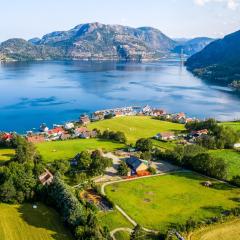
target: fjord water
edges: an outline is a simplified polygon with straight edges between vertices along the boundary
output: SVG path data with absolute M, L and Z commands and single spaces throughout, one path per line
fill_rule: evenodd
M 163 108 L 170 112 L 177 112 L 181 111 L 185 112 L 190 116 L 195 116 L 200 118 L 215 117 L 221 120 L 240 118 L 240 96 L 230 89 L 214 85 L 201 80 L 195 77 L 177 60 L 165 60 L 160 62 L 146 63 L 89 62 L 70 61 L 60 62 L 26 62 L 0 63 L 0 130 L 22 132 L 36 128 L 42 123 L 50 125 L 54 123 L 62 123 L 65 121 L 78 119 L 80 114 L 92 112 L 101 109 L 133 105 L 142 106 L 148 104 L 155 107 Z

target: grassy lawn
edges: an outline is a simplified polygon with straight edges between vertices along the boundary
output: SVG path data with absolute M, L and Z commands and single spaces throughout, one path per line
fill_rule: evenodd
M 214 225 L 211 226 L 197 231 L 191 235 L 188 239 L 191 240 L 236 240 L 240 240 L 240 221 L 239 219 L 237 220 L 226 223 Z
M 107 195 L 117 204 L 121 207 L 135 220 L 141 225 L 153 229 L 165 231 L 171 224 L 184 223 L 191 217 L 197 218 L 195 220 L 200 220 L 218 215 L 224 209 L 229 209 L 238 206 L 236 199 L 240 193 L 240 189 L 234 188 L 222 183 L 216 182 L 212 188 L 203 187 L 200 183 L 207 180 L 207 179 L 190 172 L 180 172 L 157 177 L 141 179 L 133 181 L 119 183 L 107 186 L 106 191 Z
M 130 234 L 128 232 L 122 231 L 118 231 L 120 232 L 116 232 L 114 235 L 117 240 L 130 240 Z
M 38 209 L 33 209 L 32 205 L 28 204 L 18 205 L 14 205 L 0 204 L 0 210 L 1 214 L 0 221 L 0 239 L 3 240 L 66 240 L 71 240 L 73 239 L 71 235 L 65 228 L 60 220 L 60 218 L 56 212 L 52 209 L 48 208 L 44 205 L 38 205 Z
M 180 131 L 185 130 L 185 128 L 183 124 L 172 123 L 170 122 L 165 121 L 155 120 L 150 117 L 144 116 L 125 116 L 127 117 L 122 117 L 114 118 L 109 120 L 105 120 L 96 122 L 89 125 L 89 128 L 92 129 L 96 128 L 102 131 L 107 130 L 117 131 L 121 131 L 125 133 L 129 143 L 134 143 L 140 138 L 147 138 L 152 137 L 158 133 L 160 132 L 175 131 Z
M 133 228 L 132 224 L 128 221 L 116 210 L 109 212 L 101 212 L 98 214 L 98 218 L 102 225 L 103 226 L 107 226 L 109 229 L 111 231 L 117 228 L 125 227 L 129 228 Z
M 236 175 L 240 175 L 240 152 L 234 151 L 236 150 L 230 150 L 226 149 L 224 150 L 214 150 L 210 151 L 210 153 L 212 156 L 224 159 L 228 165 L 228 174 L 227 178 L 230 179 L 234 176 Z
M 37 145 L 37 147 L 40 153 L 43 157 L 44 161 L 49 162 L 53 161 L 54 160 L 64 159 L 68 159 L 72 158 L 78 153 L 84 150 L 90 150 L 101 149 L 109 151 L 112 151 L 123 147 L 124 145 L 107 141 L 103 141 L 96 139 L 74 139 L 76 140 L 59 141 L 49 142 L 45 142 Z
M 153 146 L 159 148 L 164 151 L 167 150 L 173 150 L 176 146 L 176 141 L 162 141 L 154 140 L 153 138 L 152 143 L 153 141 Z
M 4 148 L 0 148 L 0 164 L 3 162 L 5 162 L 11 159 L 12 156 L 13 158 L 15 151 L 12 149 Z
M 227 126 L 231 127 L 236 130 L 240 130 L 240 122 L 224 122 L 220 124 L 226 126 Z

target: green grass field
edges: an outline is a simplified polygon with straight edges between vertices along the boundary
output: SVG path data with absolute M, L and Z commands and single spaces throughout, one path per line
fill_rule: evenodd
M 12 149 L 4 148 L 0 148 L 0 165 L 1 163 L 1 162 L 5 162 L 11 159 L 12 156 L 13 158 L 15 151 Z
M 48 208 L 42 204 L 38 205 L 38 209 L 33 209 L 32 205 L 28 204 L 18 205 L 14 205 L 0 204 L 0 239 L 3 240 L 71 240 L 73 239 L 71 235 L 65 228 L 60 220 L 60 218 L 56 212 L 52 209 Z
M 153 229 L 166 231 L 170 224 L 185 223 L 188 218 L 193 217 L 197 220 L 200 220 L 218 215 L 221 212 L 225 209 L 229 209 L 238 206 L 236 199 L 240 193 L 240 189 L 234 188 L 222 183 L 216 182 L 212 188 L 203 187 L 200 183 L 207 180 L 207 179 L 190 172 L 180 172 L 157 177 L 141 179 L 137 180 L 110 185 L 106 187 L 106 192 L 110 199 L 121 207 L 136 221 L 143 226 Z
M 124 147 L 124 145 L 107 141 L 104 141 L 96 139 L 74 139 L 76 140 L 59 141 L 49 142 L 45 142 L 37 145 L 37 147 L 40 153 L 43 157 L 43 161 L 50 162 L 54 160 L 64 159 L 68 159 L 72 158 L 78 153 L 85 150 L 90 150 L 101 149 L 109 151 L 111 151 Z
M 129 228 L 133 228 L 132 224 L 123 217 L 117 210 L 114 210 L 110 212 L 99 212 L 98 214 L 98 218 L 102 226 L 106 226 L 108 227 L 110 231 L 115 229 L 118 228 L 122 228 L 126 227 Z
M 117 240 L 130 240 L 130 234 L 128 232 L 122 231 L 118 231 L 120 232 L 116 232 L 114 235 Z
M 96 128 L 102 131 L 107 130 L 117 131 L 121 131 L 124 132 L 127 138 L 129 143 L 134 143 L 140 138 L 147 138 L 155 136 L 157 133 L 162 132 L 172 131 L 176 132 L 177 131 L 181 131 L 185 130 L 185 128 L 183 124 L 172 123 L 170 122 L 165 121 L 155 120 L 150 117 L 144 116 L 125 116 L 127 117 L 122 117 L 114 118 L 109 120 L 105 120 L 96 122 L 89 125 L 89 128 L 92 129 Z
M 189 236 L 188 240 L 240 240 L 240 219 L 233 221 L 221 224 L 213 225 L 206 228 L 204 228 L 195 232 L 190 236 Z
M 227 126 L 232 128 L 238 131 L 239 129 L 240 131 L 240 122 L 224 122 L 219 125 L 222 125 Z
M 230 180 L 233 176 L 240 175 L 240 152 L 233 150 L 223 149 L 225 150 L 214 150 L 210 151 L 210 154 L 215 157 L 224 159 L 228 165 L 228 174 L 227 179 L 229 179 Z

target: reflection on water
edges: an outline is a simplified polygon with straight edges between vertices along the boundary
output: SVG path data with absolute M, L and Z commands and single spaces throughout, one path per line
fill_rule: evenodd
M 131 105 L 143 105 L 148 104 L 154 106 L 163 108 L 171 112 L 183 111 L 187 113 L 191 116 L 196 116 L 201 118 L 210 117 L 216 117 L 219 119 L 231 119 L 240 118 L 239 95 L 228 88 L 205 82 L 195 77 L 190 73 L 177 61 L 160 61 L 162 62 L 144 63 L 90 62 L 69 61 L 63 62 L 31 62 L 0 64 L 0 130 L 11 130 L 24 131 L 38 126 L 43 122 L 50 124 L 78 118 L 81 113 L 88 113 L 98 109 L 117 107 Z

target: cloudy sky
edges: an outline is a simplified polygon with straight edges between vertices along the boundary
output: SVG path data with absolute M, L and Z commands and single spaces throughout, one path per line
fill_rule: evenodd
M 185 37 L 187 38 L 199 36 L 220 37 L 229 33 L 240 29 L 240 0 L 40 0 L 1 0 L 0 9 L 0 42 L 9 38 L 16 37 L 21 37 L 27 39 L 34 37 L 40 37 L 46 33 L 58 30 L 67 30 L 81 23 L 92 22 L 99 22 L 109 24 L 121 24 L 135 27 L 146 26 L 156 27 L 171 37 Z

